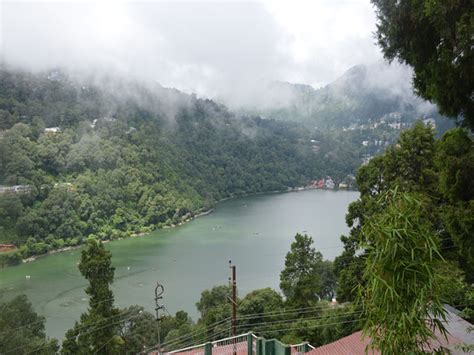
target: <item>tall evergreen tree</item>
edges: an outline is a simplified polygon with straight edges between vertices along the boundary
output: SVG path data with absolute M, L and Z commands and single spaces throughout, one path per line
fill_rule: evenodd
M 0 353 L 5 354 L 9 353 L 16 354 L 25 354 L 34 353 L 43 355 L 56 353 L 59 347 L 57 339 L 47 339 L 45 332 L 45 318 L 35 313 L 32 306 L 25 295 L 15 297 L 11 301 L 0 304 Z
M 426 99 L 436 102 L 442 113 L 451 116 L 464 115 L 465 124 L 474 129 L 474 123 L 474 56 L 474 3 L 470 0 L 447 0 L 439 1 L 417 0 L 371 0 L 376 7 L 378 20 L 377 27 L 377 40 L 386 58 L 392 60 L 396 58 L 412 67 L 414 71 L 414 85 L 417 93 Z
M 295 237 L 295 241 L 291 245 L 291 250 L 287 253 L 285 261 L 285 267 L 280 276 L 280 288 L 290 304 L 298 306 L 307 306 L 324 298 L 331 298 L 334 287 L 334 278 L 332 275 L 332 263 L 324 262 L 322 254 L 313 247 L 313 239 L 307 235 L 303 235 L 298 233 Z
M 89 298 L 89 308 L 87 312 L 81 315 L 80 322 L 76 322 L 75 326 L 66 333 L 66 338 L 63 343 L 62 352 L 65 354 L 85 354 L 104 353 L 111 354 L 118 353 L 120 347 L 124 341 L 117 335 L 120 321 L 118 309 L 114 307 L 114 297 L 112 292 L 109 287 L 112 283 L 114 278 L 114 268 L 111 264 L 111 253 L 105 249 L 102 243 L 89 237 L 86 248 L 81 252 L 81 260 L 79 264 L 79 269 L 82 275 L 89 281 L 89 285 L 85 291 Z

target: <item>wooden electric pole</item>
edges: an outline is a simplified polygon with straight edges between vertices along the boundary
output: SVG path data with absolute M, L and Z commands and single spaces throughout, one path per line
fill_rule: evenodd
M 231 264 L 233 263 L 229 259 L 229 265 L 231 269 L 231 273 L 232 277 L 231 281 L 232 289 L 232 301 L 231 299 L 232 307 L 232 336 L 236 336 L 237 334 L 237 293 L 236 272 L 236 266 Z

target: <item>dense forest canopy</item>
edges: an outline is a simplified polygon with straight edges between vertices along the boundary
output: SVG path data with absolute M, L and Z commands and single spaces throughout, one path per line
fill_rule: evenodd
M 325 132 L 307 129 L 296 124 L 255 117 L 237 116 L 213 101 L 183 94 L 176 90 L 106 77 L 99 79 L 75 79 L 60 71 L 36 74 L 3 69 L 0 73 L 0 185 L 19 186 L 20 191 L 1 193 L 0 198 L 0 241 L 21 246 L 20 254 L 11 255 L 7 263 L 17 262 L 19 257 L 44 253 L 51 249 L 77 245 L 91 234 L 103 239 L 122 237 L 180 223 L 225 197 L 264 191 L 285 190 L 290 187 L 302 186 L 314 179 L 330 176 L 337 181 L 342 181 L 355 172 L 364 154 L 384 147 L 361 147 L 361 139 L 381 139 L 388 142 L 396 137 L 396 131 L 373 131 L 367 138 L 357 131 L 343 132 Z
M 448 333 L 447 305 L 457 307 L 459 317 L 474 321 L 474 70 L 474 2 L 470 0 L 370 0 L 375 9 L 375 37 L 385 59 L 400 62 L 400 75 L 388 76 L 385 65 L 355 65 L 340 78 L 316 89 L 310 85 L 273 81 L 282 73 L 283 80 L 306 76 L 324 64 L 325 47 L 334 51 L 329 58 L 340 69 L 372 47 L 365 45 L 370 24 L 354 25 L 357 10 L 316 11 L 329 18 L 321 32 L 338 34 L 318 44 L 310 41 L 317 31 L 302 36 L 291 22 L 312 16 L 295 16 L 292 8 L 259 8 L 264 17 L 242 16 L 232 3 L 231 17 L 203 8 L 209 19 L 187 4 L 179 20 L 159 21 L 150 7 L 143 18 L 138 8 L 88 8 L 72 17 L 97 17 L 103 26 L 77 26 L 74 20 L 57 21 L 67 35 L 56 38 L 52 7 L 40 16 L 25 19 L 24 9 L 41 14 L 40 8 L 6 6 L 4 48 L 0 71 L 0 267 L 20 264 L 25 258 L 84 243 L 78 268 L 89 284 L 85 290 L 89 307 L 67 332 L 62 347 L 45 333 L 45 318 L 38 314 L 24 295 L 0 304 L 0 353 L 123 354 L 176 349 L 225 337 L 233 327 L 239 333 L 251 331 L 289 343 L 308 341 L 318 346 L 360 330 L 371 338 L 366 353 L 373 349 L 383 354 L 419 354 L 448 352 L 441 346 L 431 347 L 433 339 Z M 223 285 L 204 291 L 195 305 L 201 316 L 195 322 L 183 310 L 157 319 L 138 305 L 117 309 L 112 288 L 115 274 L 111 255 L 102 242 L 184 224 L 222 199 L 251 193 L 290 190 L 302 186 L 317 186 L 321 178 L 360 190 L 360 197 L 348 207 L 342 254 L 333 261 L 324 260 L 308 234 L 296 234 L 280 274 L 280 291 L 264 288 L 230 299 L 231 287 Z M 55 53 L 70 67 L 115 62 L 128 66 L 130 77 L 169 77 L 156 68 L 197 79 L 233 78 L 220 91 L 242 90 L 262 96 L 243 99 L 250 105 L 234 112 L 219 103 L 148 82 L 139 82 L 108 74 L 80 75 L 60 69 L 32 72 L 14 69 L 2 63 L 47 68 L 44 58 L 24 56 L 34 48 L 31 38 L 46 52 L 49 67 L 59 65 Z M 239 23 L 239 36 L 250 28 L 257 41 L 237 41 L 226 24 Z M 172 29 L 184 21 L 202 41 Z M 473 351 L 474 344 L 456 344 L 455 351 Z M 338 46 L 351 55 L 348 62 L 336 56 Z M 248 82 L 258 83 L 261 74 L 265 88 L 250 90 Z M 238 308 L 239 319 L 230 320 L 232 305 Z M 153 23 L 165 24 L 171 34 L 154 27 Z M 233 63 L 245 51 L 250 59 Z M 61 48 L 61 41 L 66 40 L 71 56 Z M 89 33 L 99 41 L 81 42 Z M 146 76 L 133 69 L 141 62 Z M 122 51 L 130 39 L 138 45 Z M 305 81 L 321 84 L 314 76 Z M 261 25 L 256 32 L 248 23 Z M 412 81 L 401 73 L 413 73 Z M 156 340 L 157 323 L 162 332 Z M 206 23 L 201 29 L 192 22 Z

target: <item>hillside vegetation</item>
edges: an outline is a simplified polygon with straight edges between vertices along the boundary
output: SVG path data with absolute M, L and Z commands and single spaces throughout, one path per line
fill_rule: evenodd
M 145 85 L 104 77 L 100 79 L 73 79 L 59 71 L 36 75 L 4 69 L 0 74 L 0 186 L 19 186 L 20 191 L 0 193 L 0 242 L 21 246 L 20 253 L 9 254 L 7 263 L 14 263 L 25 257 L 61 247 L 76 245 L 91 234 L 103 240 L 122 237 L 180 223 L 209 208 L 218 200 L 241 194 L 280 190 L 304 185 L 311 180 L 329 175 L 340 181 L 349 174 L 354 173 L 364 151 L 357 133 L 341 135 L 310 131 L 295 124 L 252 117 L 238 117 L 213 101 L 201 99 L 156 85 Z M 318 141 L 317 152 L 310 141 Z
M 352 67 L 336 80 L 320 88 L 314 88 L 309 85 L 296 84 L 285 82 L 274 82 L 266 88 L 264 100 L 256 103 L 254 107 L 243 107 L 242 111 L 280 120 L 288 120 L 298 122 L 312 127 L 316 126 L 322 129 L 328 129 L 358 127 L 369 124 L 379 123 L 383 121 L 410 126 L 418 119 L 433 119 L 441 133 L 453 125 L 439 114 L 437 107 L 419 98 L 412 92 L 410 72 L 406 67 L 377 63 L 370 65 L 357 65 Z

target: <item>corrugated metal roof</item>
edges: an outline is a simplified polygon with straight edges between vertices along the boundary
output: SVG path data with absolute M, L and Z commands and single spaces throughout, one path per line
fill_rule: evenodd
M 370 341 L 370 338 L 361 336 L 363 332 L 359 331 L 336 341 L 314 349 L 307 353 L 309 355 L 334 355 L 365 354 L 365 350 Z M 372 352 L 367 353 L 372 355 L 381 354 L 378 352 Z
M 437 338 L 430 341 L 429 348 L 424 350 L 431 351 L 440 347 L 449 348 L 453 354 L 466 354 L 456 349 L 456 344 L 464 343 L 474 345 L 474 332 L 470 332 L 469 329 L 472 325 L 460 317 L 457 310 L 451 307 L 445 306 L 446 314 L 446 320 L 445 325 L 448 332 L 447 338 L 438 332 L 435 333 Z M 331 343 L 312 350 L 306 354 L 317 355 L 364 355 L 366 347 L 370 342 L 370 337 L 362 337 L 362 332 L 360 331 Z M 372 355 L 381 354 L 377 350 L 368 353 Z
M 312 350 L 307 353 L 309 355 L 364 355 L 366 347 L 371 341 L 370 337 L 363 337 L 362 332 L 359 331 L 346 337 L 342 338 L 337 341 L 325 345 Z M 451 349 L 453 354 L 456 354 L 455 345 L 463 342 L 461 339 L 451 334 L 447 334 L 447 340 L 442 334 L 436 333 L 437 339 L 431 340 L 427 351 L 432 351 L 441 347 L 447 348 Z M 374 355 L 380 355 L 379 351 L 370 350 L 367 354 Z

